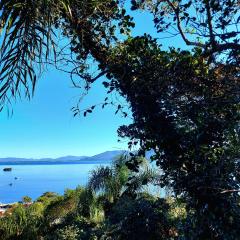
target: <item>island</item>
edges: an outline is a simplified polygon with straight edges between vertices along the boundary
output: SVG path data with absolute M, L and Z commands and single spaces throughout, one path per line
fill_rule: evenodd
M 9 168 L 4 168 L 3 171 L 12 171 L 12 168 L 8 167 Z

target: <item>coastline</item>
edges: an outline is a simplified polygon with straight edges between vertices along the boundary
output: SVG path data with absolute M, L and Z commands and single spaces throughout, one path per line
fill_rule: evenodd
M 30 206 L 33 202 L 26 203 L 18 202 L 12 202 L 14 203 L 9 203 L 3 204 L 5 203 L 0 203 L 0 217 L 4 217 L 7 210 L 11 209 L 14 205 L 21 203 L 25 206 L 23 207 L 27 207 Z
M 13 205 L 19 203 L 17 202 L 12 202 L 14 203 L 9 203 L 3 204 L 5 203 L 0 203 L 0 217 L 3 217 L 6 211 L 12 207 Z
M 30 162 L 31 161 L 27 162 L 0 162 L 0 166 L 4 166 L 25 165 L 62 165 L 79 164 L 108 164 L 112 161 L 85 161 L 77 162 L 73 161 L 59 162 L 51 162 L 45 161 L 47 162 L 39 161 L 41 162 L 34 161 Z

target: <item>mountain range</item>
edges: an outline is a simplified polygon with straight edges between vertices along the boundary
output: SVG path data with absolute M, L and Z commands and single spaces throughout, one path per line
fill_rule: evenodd
M 127 151 L 121 150 L 116 150 L 114 151 L 108 151 L 92 156 L 67 156 L 56 158 L 43 158 L 39 159 L 27 158 L 18 158 L 14 157 L 0 158 L 0 165 L 13 165 L 42 164 L 79 164 L 79 163 L 83 164 L 87 164 L 91 163 L 96 164 L 103 163 L 109 163 L 113 160 L 118 156 L 126 152 Z

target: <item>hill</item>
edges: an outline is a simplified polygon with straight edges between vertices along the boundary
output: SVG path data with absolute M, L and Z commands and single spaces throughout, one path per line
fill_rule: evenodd
M 18 158 L 14 157 L 0 158 L 0 165 L 13 165 L 42 164 L 87 164 L 94 163 L 92 164 L 103 163 L 109 163 L 115 158 L 120 155 L 124 153 L 126 151 L 120 150 L 117 150 L 113 151 L 108 151 L 92 156 L 65 156 L 57 158 L 43 158 L 39 159 L 27 158 Z

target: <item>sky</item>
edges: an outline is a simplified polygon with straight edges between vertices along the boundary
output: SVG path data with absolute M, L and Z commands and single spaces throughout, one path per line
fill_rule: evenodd
M 127 140 L 123 140 L 118 144 L 117 128 L 121 125 L 131 123 L 131 118 L 125 119 L 119 115 L 115 115 L 113 107 L 108 107 L 104 110 L 98 109 L 85 118 L 82 116 L 74 118 L 70 109 L 74 106 L 80 94 L 79 90 L 71 87 L 71 82 L 68 74 L 58 71 L 53 68 L 49 68 L 38 80 L 34 97 L 29 101 L 23 99 L 17 102 L 13 106 L 13 114 L 10 118 L 5 112 L 0 113 L 0 157 L 17 157 L 34 158 L 57 157 L 70 155 L 79 156 L 91 156 L 106 151 L 123 149 L 127 150 Z M 155 37 L 159 37 L 154 28 L 151 14 L 136 12 L 132 14 L 135 18 L 136 26 L 133 31 L 133 35 L 141 35 L 145 33 L 149 33 Z M 103 101 L 105 97 L 105 90 L 99 81 L 80 105 L 82 109 Z M 171 40 L 167 39 L 162 42 L 164 46 L 172 45 L 181 46 L 178 40 Z

